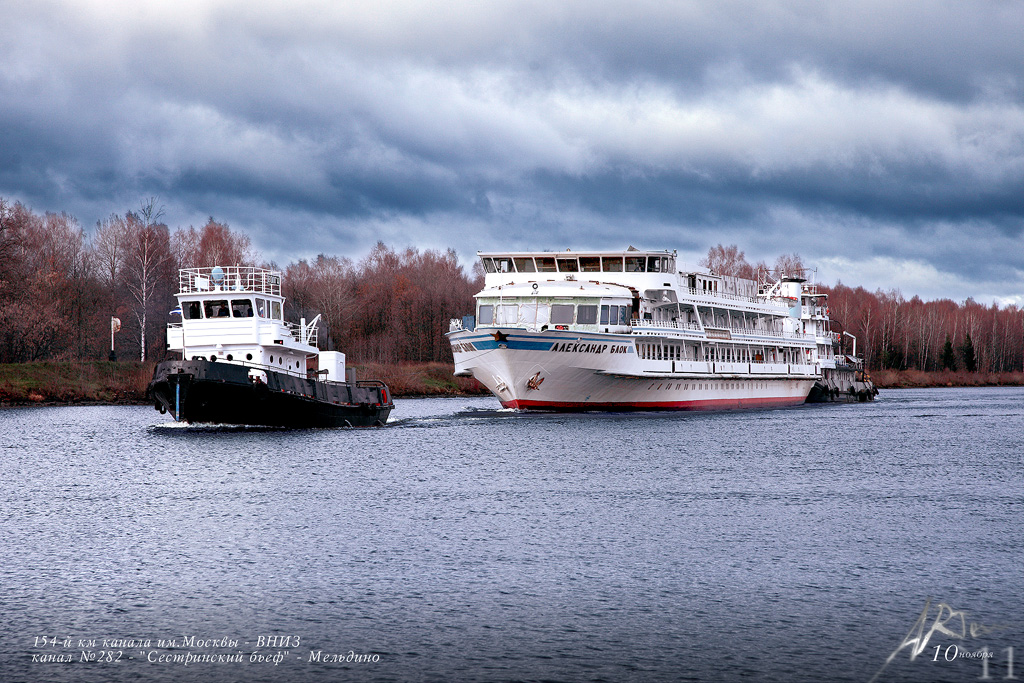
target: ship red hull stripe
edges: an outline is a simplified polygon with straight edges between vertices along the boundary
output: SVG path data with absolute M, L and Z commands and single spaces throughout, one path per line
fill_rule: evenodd
M 569 402 L 525 400 L 502 401 L 503 407 L 518 409 L 559 410 L 567 411 L 608 410 L 616 411 L 647 410 L 725 410 L 730 409 L 776 407 L 798 405 L 805 403 L 805 397 L 774 397 L 711 399 L 680 401 L 626 402 Z

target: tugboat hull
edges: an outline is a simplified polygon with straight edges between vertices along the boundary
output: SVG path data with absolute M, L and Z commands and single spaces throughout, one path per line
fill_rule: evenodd
M 852 403 L 872 401 L 879 392 L 869 377 L 862 371 L 849 367 L 839 367 L 825 370 L 822 378 L 815 382 L 807 398 L 807 403 Z
M 310 379 L 266 369 L 231 363 L 191 360 L 187 361 L 167 361 L 159 364 L 147 389 L 147 395 L 161 413 L 170 412 L 178 421 L 284 427 L 359 427 L 384 425 L 393 407 L 386 385 L 377 381 L 362 381 L 351 384 Z

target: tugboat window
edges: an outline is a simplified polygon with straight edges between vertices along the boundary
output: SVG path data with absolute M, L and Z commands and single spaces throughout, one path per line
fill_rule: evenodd
M 227 300 L 210 300 L 212 301 L 204 301 L 205 317 L 208 318 L 229 317 L 229 312 L 228 304 Z
M 243 318 L 246 317 L 253 317 L 253 307 L 250 299 L 237 300 L 231 300 L 231 308 L 233 317 Z

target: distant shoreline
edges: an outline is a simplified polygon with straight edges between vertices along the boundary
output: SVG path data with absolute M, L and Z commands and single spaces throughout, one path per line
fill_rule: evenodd
M 41 405 L 50 406 L 91 405 L 147 405 L 145 391 L 156 363 L 133 361 L 112 362 L 102 361 L 47 361 L 16 364 L 0 364 L 0 407 Z M 453 377 L 453 366 L 445 363 L 402 363 L 398 364 L 353 364 L 360 379 L 380 379 L 387 384 L 395 398 L 491 395 L 485 386 L 471 378 Z M 879 389 L 1003 386 L 1024 386 L 1024 372 L 991 373 L 958 371 L 879 370 L 869 373 Z
M 878 389 L 925 388 L 1004 386 L 1024 386 L 1024 372 L 1005 372 L 1001 373 L 985 372 L 949 371 L 949 370 L 925 372 L 916 370 L 879 370 L 868 372 Z
M 41 405 L 50 406 L 91 405 L 147 405 L 145 390 L 152 376 L 156 362 L 125 361 L 121 362 L 93 361 L 46 361 L 15 364 L 0 364 L 0 407 Z M 473 378 L 453 377 L 453 366 L 444 363 L 358 364 L 349 365 L 356 369 L 358 379 L 378 379 L 384 381 L 395 398 L 490 395 L 489 391 Z

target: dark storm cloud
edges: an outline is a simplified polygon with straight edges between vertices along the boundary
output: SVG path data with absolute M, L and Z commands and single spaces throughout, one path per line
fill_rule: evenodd
M 1024 255 L 1024 51 L 1021 47 L 1024 5 L 1012 2 L 662 2 L 514 2 L 246 3 L 224 0 L 133 2 L 35 2 L 7 9 L 5 40 L 0 45 L 0 196 L 24 200 L 38 209 L 69 210 L 88 226 L 109 213 L 136 207 L 139 197 L 160 196 L 172 225 L 202 222 L 210 214 L 252 234 L 256 245 L 280 262 L 325 251 L 357 255 L 378 239 L 429 248 L 457 246 L 466 258 L 476 249 L 650 246 L 678 247 L 694 259 L 711 244 L 736 242 L 755 260 L 797 250 L 833 277 L 930 295 L 1020 297 Z

